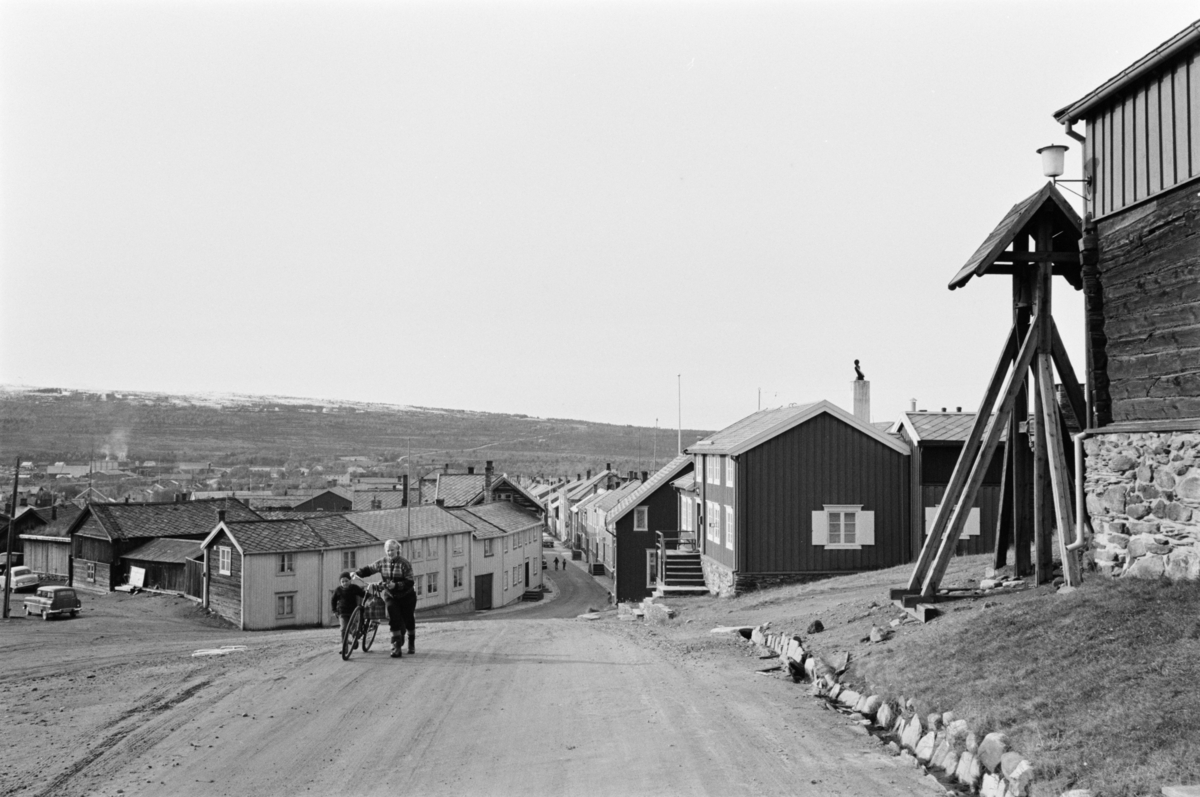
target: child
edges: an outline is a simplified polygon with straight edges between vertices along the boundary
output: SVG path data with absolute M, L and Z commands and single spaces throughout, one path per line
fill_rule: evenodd
M 349 571 L 343 571 L 340 575 L 340 586 L 334 590 L 332 597 L 332 609 L 340 618 L 340 634 L 344 634 L 350 618 L 356 608 L 361 602 L 365 596 L 365 592 L 363 588 L 351 582 Z

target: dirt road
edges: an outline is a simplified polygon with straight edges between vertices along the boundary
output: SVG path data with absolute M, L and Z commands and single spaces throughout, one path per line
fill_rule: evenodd
M 251 635 L 198 626 L 188 607 L 158 599 L 120 597 L 127 611 L 159 612 L 144 625 L 152 634 L 107 633 L 103 613 L 117 598 L 110 596 L 85 603 L 89 617 L 59 622 L 12 620 L 0 627 L 0 650 L 9 666 L 0 678 L 0 740 L 7 750 L 0 785 L 2 795 L 279 795 L 316 794 L 529 795 L 748 794 L 893 795 L 941 794 L 941 790 L 809 698 L 805 689 L 754 673 L 757 662 L 733 639 L 720 638 L 698 650 L 683 651 L 645 627 L 605 620 L 520 619 L 519 612 L 484 622 L 447 622 L 422 627 L 418 655 L 392 661 L 381 648 L 341 661 L 329 629 Z M 217 657 L 192 657 L 193 650 L 222 644 L 245 644 L 248 650 Z

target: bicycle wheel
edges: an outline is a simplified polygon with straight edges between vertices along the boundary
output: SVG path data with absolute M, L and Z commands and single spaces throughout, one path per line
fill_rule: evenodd
M 361 609 L 357 607 L 347 623 L 342 635 L 341 646 L 341 659 L 347 660 L 351 657 L 361 621 L 360 617 L 361 613 Z
M 362 648 L 364 652 L 368 652 L 375 639 L 378 630 L 379 624 L 378 620 L 367 621 L 366 628 L 362 636 Z

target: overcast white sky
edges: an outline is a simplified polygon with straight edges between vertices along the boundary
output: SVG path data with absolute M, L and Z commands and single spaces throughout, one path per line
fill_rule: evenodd
M 872 383 L 874 420 L 893 420 L 915 396 L 922 408 L 976 407 L 1010 324 L 1008 277 L 984 278 L 952 293 L 945 285 L 1008 210 L 1043 184 L 1037 147 L 1069 142 L 1068 177 L 1079 176 L 1078 148 L 1052 119 L 1053 111 L 1079 98 L 1196 19 L 1195 2 L 121 2 L 7 2 L 0 13 L 0 384 L 179 392 L 240 392 L 390 402 L 673 427 L 681 373 L 685 427 L 720 428 L 763 406 L 827 399 L 848 407 L 856 357 Z M 1079 372 L 1083 370 L 1081 297 L 1059 279 L 1056 312 Z

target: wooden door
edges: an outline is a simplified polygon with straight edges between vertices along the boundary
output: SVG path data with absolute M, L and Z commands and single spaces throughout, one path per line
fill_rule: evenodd
M 530 585 L 530 561 L 527 559 L 524 566 L 525 568 L 524 577 L 525 575 L 524 585 L 527 590 L 531 588 Z
M 475 606 L 476 610 L 486 610 L 492 608 L 492 586 L 493 574 L 489 574 L 475 575 Z

